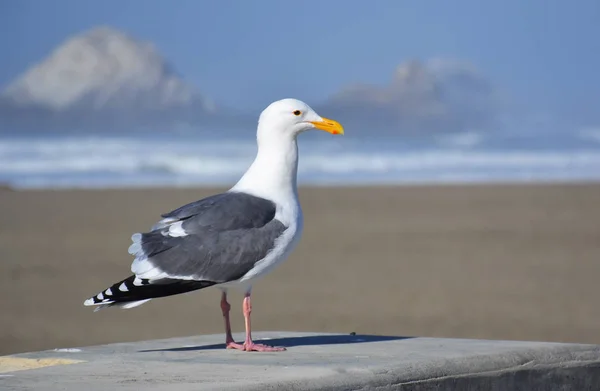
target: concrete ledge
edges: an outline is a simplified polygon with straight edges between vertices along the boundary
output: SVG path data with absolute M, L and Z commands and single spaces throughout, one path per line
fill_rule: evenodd
M 600 345 L 562 344 L 554 343 L 422 338 L 279 332 L 255 332 L 255 339 L 270 339 L 269 344 L 289 347 L 285 353 L 253 353 L 224 350 L 222 334 L 45 351 L 0 357 L 0 389 L 38 390 L 174 390 L 473 390 L 600 390 Z

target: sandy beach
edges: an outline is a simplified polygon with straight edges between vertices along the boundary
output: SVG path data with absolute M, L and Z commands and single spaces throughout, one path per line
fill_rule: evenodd
M 327 188 L 300 188 L 300 194 L 305 216 L 305 234 L 293 256 L 255 287 L 253 294 L 253 327 L 258 330 L 373 333 L 391 335 L 558 341 L 600 343 L 600 313 L 598 279 L 600 275 L 600 184 L 581 185 L 502 185 Z M 126 253 L 132 233 L 149 228 L 164 212 L 224 189 L 162 189 L 66 191 L 12 191 L 4 188 L 0 192 L 0 354 L 117 342 L 223 332 L 218 290 L 210 289 L 154 301 L 132 310 L 111 309 L 95 313 L 82 301 L 130 273 L 131 257 Z M 241 294 L 231 293 L 234 331 L 242 331 Z

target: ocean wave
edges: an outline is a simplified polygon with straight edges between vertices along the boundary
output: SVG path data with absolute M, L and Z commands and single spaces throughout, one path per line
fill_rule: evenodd
M 192 143 L 188 141 L 149 140 L 112 138 L 68 138 L 53 140 L 0 140 L 0 174 L 63 173 L 102 172 L 131 173 L 147 171 L 161 171 L 175 173 L 192 173 L 217 174 L 229 171 L 242 164 L 248 164 L 248 158 L 243 157 L 252 154 L 255 147 L 246 142 L 214 142 Z
M 184 156 L 174 153 L 162 153 L 149 156 L 132 155 L 76 156 L 63 156 L 54 158 L 42 157 L 37 159 L 11 160 L 0 158 L 0 173 L 13 174 L 72 173 L 98 172 L 113 173 L 162 172 L 176 174 L 187 174 L 218 175 L 236 171 L 241 167 L 247 166 L 250 162 L 246 159 L 238 159 L 230 157 L 224 158 L 215 156 L 198 157 Z
M 395 154 L 367 152 L 339 153 L 333 155 L 326 153 L 320 154 L 306 153 L 301 158 L 299 168 L 301 172 L 349 173 L 358 172 L 413 171 L 461 168 L 493 169 L 498 168 L 512 169 L 527 168 L 566 169 L 572 167 L 600 167 L 600 152 L 590 151 L 581 151 L 572 153 L 554 152 L 517 152 L 511 151 L 489 152 L 463 152 L 435 150 Z M 16 159 L 12 157 L 0 157 L 0 173 L 16 174 L 73 172 L 73 173 L 96 172 L 132 173 L 141 172 L 162 172 L 176 174 L 218 175 L 241 172 L 252 162 L 253 156 L 234 156 L 223 153 L 198 156 L 183 154 L 177 151 L 171 152 L 134 153 L 130 150 L 122 154 L 114 153 L 87 155 L 79 153 L 67 155 L 27 157 Z
M 217 184 L 230 184 L 243 174 L 256 154 L 255 140 L 171 140 L 97 137 L 31 140 L 18 139 L 0 140 L 0 181 L 19 187 L 87 187 L 120 186 L 163 186 Z M 305 183 L 339 183 L 404 182 L 491 181 L 497 179 L 531 180 L 558 179 L 600 179 L 600 149 L 555 150 L 489 150 L 471 147 L 465 149 L 452 147 L 444 148 L 435 143 L 428 148 L 418 148 L 362 142 L 319 141 L 314 143 L 308 142 L 300 143 L 299 181 Z

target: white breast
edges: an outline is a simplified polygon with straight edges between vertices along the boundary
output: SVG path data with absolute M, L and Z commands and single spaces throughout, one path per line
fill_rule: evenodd
M 303 217 L 298 198 L 296 182 L 298 160 L 297 155 L 298 150 L 295 137 L 276 137 L 272 139 L 262 139 L 258 137 L 259 149 L 256 157 L 250 168 L 232 188 L 231 191 L 240 191 L 272 201 L 276 206 L 276 213 L 274 218 L 282 223 L 287 228 L 280 237 L 275 240 L 275 245 L 262 260 L 258 261 L 252 269 L 237 281 L 221 285 L 223 288 L 232 287 L 244 289 L 248 292 L 251 288 L 253 281 L 265 275 L 287 258 L 299 241 L 303 227 Z

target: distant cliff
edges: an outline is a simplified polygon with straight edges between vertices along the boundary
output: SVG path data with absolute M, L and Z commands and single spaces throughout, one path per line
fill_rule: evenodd
M 333 96 L 322 106 L 324 110 L 345 116 L 348 120 L 366 129 L 386 130 L 390 132 L 421 133 L 460 131 L 493 127 L 500 104 L 497 94 L 492 85 L 469 64 L 448 60 L 438 60 L 425 61 L 411 60 L 399 65 L 388 83 L 382 86 L 362 84 L 347 87 Z
M 0 94 L 0 113 L 5 125 L 32 127 L 54 127 L 84 131 L 89 128 L 100 128 L 110 126 L 150 126 L 173 123 L 194 123 L 201 119 L 217 115 L 218 110 L 215 104 L 182 79 L 150 43 L 139 41 L 120 31 L 107 27 L 98 27 L 67 40 L 42 61 L 29 69 Z

